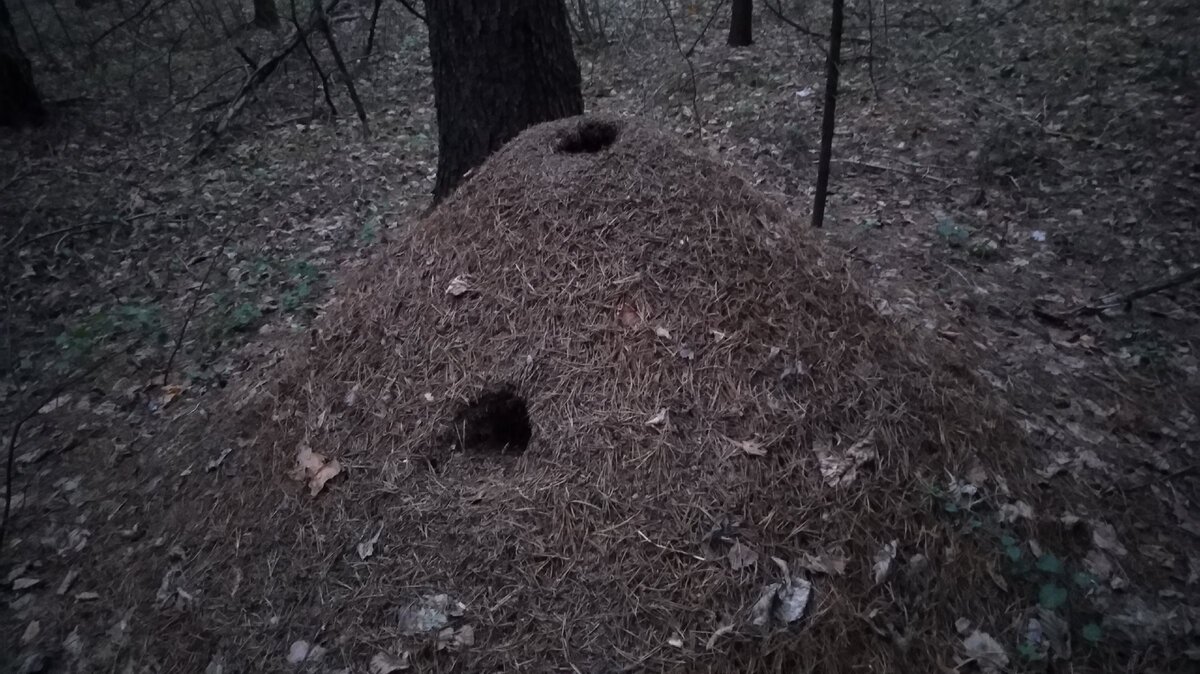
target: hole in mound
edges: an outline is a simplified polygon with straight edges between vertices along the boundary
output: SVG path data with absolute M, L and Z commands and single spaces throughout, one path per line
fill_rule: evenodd
M 596 153 L 612 145 L 616 140 L 619 134 L 619 127 L 613 123 L 595 120 L 584 120 L 571 130 L 560 137 L 556 146 L 556 151 L 563 153 Z
M 470 451 L 521 453 L 525 451 L 532 435 L 532 430 L 526 400 L 516 392 L 515 387 L 506 384 L 486 391 L 460 409 L 454 420 L 454 428 L 464 449 Z

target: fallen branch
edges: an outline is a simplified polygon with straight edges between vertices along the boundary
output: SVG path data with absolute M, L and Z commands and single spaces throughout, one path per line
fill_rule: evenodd
M 17 419 L 9 433 L 7 447 L 3 516 L 0 520 L 0 554 L 3 551 L 11 512 L 11 506 L 14 487 L 15 457 L 20 431 L 24 424 L 34 417 L 42 408 L 61 395 L 68 389 L 97 370 L 113 356 L 109 355 L 94 363 L 85 370 L 75 376 L 60 382 L 45 395 L 27 408 Z
M 186 163 L 191 164 L 211 150 L 217 139 L 225 132 L 232 121 L 244 108 L 255 89 L 266 81 L 279 65 L 304 42 L 308 34 L 322 26 L 325 14 L 334 10 L 341 0 L 333 0 L 329 6 L 315 12 L 304 27 L 296 32 L 289 41 L 272 56 L 261 63 L 248 77 L 231 100 L 224 113 L 210 131 L 209 136 L 197 151 Z
M 318 9 L 321 13 L 318 19 L 318 24 L 326 40 L 331 53 L 343 77 L 353 104 L 362 126 L 364 140 L 369 139 L 369 127 L 366 112 L 353 81 L 336 42 L 324 11 Z
M 1113 293 L 1102 297 L 1094 304 L 1082 306 L 1074 310 L 1074 314 L 1086 316 L 1098 315 L 1109 309 L 1124 305 L 1127 310 L 1132 306 L 1133 301 L 1159 292 L 1186 284 L 1200 278 L 1200 265 L 1189 270 L 1170 277 L 1162 281 L 1142 286 L 1123 294 Z
M 424 23 L 428 23 L 426 16 L 417 10 L 409 0 L 397 0 L 408 12 L 420 20 Z
M 1031 308 L 1031 312 L 1037 317 L 1052 323 L 1062 325 L 1067 323 L 1068 319 L 1078 316 L 1095 316 L 1123 305 L 1127 311 L 1131 310 L 1134 301 L 1159 292 L 1187 284 L 1200 278 L 1200 265 L 1189 270 L 1172 276 L 1164 280 L 1141 286 L 1125 293 L 1111 293 L 1100 298 L 1094 303 L 1081 305 L 1063 313 L 1054 313 L 1038 307 Z

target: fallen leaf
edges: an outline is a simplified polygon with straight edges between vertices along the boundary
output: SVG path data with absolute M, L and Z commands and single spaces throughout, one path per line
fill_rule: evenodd
M 955 622 L 955 629 L 960 634 L 965 634 L 970 630 L 972 623 L 970 620 L 964 617 L 960 617 Z
M 97 600 L 101 597 L 97 592 L 80 592 L 75 595 L 75 599 L 78 601 L 92 601 Z
M 660 337 L 666 339 L 670 339 L 671 335 L 670 331 L 664 327 L 660 326 L 656 326 L 654 330 L 655 334 Z
M 61 408 L 70 402 L 71 397 L 68 393 L 57 397 L 51 400 L 36 411 L 40 414 L 46 414 Z
M 1118 556 L 1124 556 L 1128 553 L 1126 549 L 1119 541 L 1115 529 L 1112 525 L 1106 522 L 1092 522 L 1092 539 L 1094 544 L 1100 549 Z
M 361 541 L 357 544 L 356 549 L 360 559 L 365 560 L 373 555 L 374 549 L 374 545 L 378 542 L 384 525 L 380 524 L 379 528 L 375 534 L 371 538 Z
M 76 568 L 72 568 L 67 573 L 62 580 L 56 590 L 56 595 L 65 595 L 79 574 L 79 570 Z
M 751 548 L 743 544 L 739 541 L 735 541 L 727 554 L 730 565 L 733 570 L 739 570 L 755 565 L 758 559 L 758 553 Z
M 709 651 L 713 649 L 716 642 L 720 637 L 732 632 L 734 628 L 734 623 L 728 623 L 718 628 L 710 637 L 706 644 L 706 647 Z
M 803 617 L 812 594 L 812 584 L 806 579 L 799 576 L 793 576 L 789 573 L 787 564 L 781 558 L 771 557 L 772 561 L 778 566 L 784 575 L 785 581 L 770 584 L 764 587 L 758 599 L 750 610 L 750 620 L 752 625 L 759 627 L 766 627 L 776 621 L 786 625 L 796 621 Z
M 678 649 L 682 649 L 684 645 L 684 642 L 681 636 L 676 633 L 667 639 L 667 644 Z
M 324 656 L 326 649 L 316 644 L 310 644 L 306 641 L 302 640 L 297 640 L 291 644 L 286 658 L 288 663 L 293 665 L 297 665 L 303 662 L 313 662 L 319 660 Z
M 474 644 L 474 631 L 471 625 L 465 625 L 459 628 L 447 627 L 439 632 L 437 639 L 437 650 L 443 650 L 447 649 L 454 650 L 458 650 L 462 648 L 468 647 Z
M 633 328 L 640 324 L 641 320 L 640 316 L 635 307 L 629 304 L 622 304 L 618 311 L 618 319 L 621 325 L 627 328 Z
M 752 439 L 740 441 L 730 439 L 731 444 L 737 449 L 750 456 L 767 456 L 767 451 L 761 442 Z
M 1023 501 L 1018 501 L 1014 503 L 1001 505 L 998 514 L 998 520 L 1002 523 L 1013 523 L 1020 519 L 1032 520 L 1034 516 L 1034 512 L 1033 507 Z
M 41 629 L 40 622 L 35 619 L 28 624 L 21 637 L 20 642 L 22 646 L 26 646 L 34 642 L 40 633 Z
M 898 547 L 898 540 L 893 540 L 883 546 L 874 556 L 873 573 L 874 584 L 878 585 L 887 580 L 893 569 Z
M 84 649 L 82 638 L 79 633 L 79 628 L 75 627 L 67 636 L 63 642 L 63 649 L 67 651 L 75 660 L 82 656 Z
M 371 660 L 369 666 L 370 674 L 394 674 L 395 672 L 406 671 L 410 669 L 409 656 L 409 652 L 403 652 L 400 657 L 396 657 L 384 652 L 378 652 Z
M 28 589 L 38 585 L 41 582 L 40 579 L 28 577 L 21 577 L 12 581 L 12 589 L 15 591 L 20 591 Z
M 823 551 L 816 555 L 804 553 L 798 565 L 814 573 L 837 576 L 844 575 L 848 562 L 848 558 L 842 550 L 837 549 L 830 551 Z
M 206 466 L 206 471 L 210 472 L 216 469 L 222 465 L 224 461 L 233 450 L 233 447 L 226 447 L 216 458 L 208 462 Z
M 445 628 L 450 623 L 450 618 L 463 615 L 466 606 L 460 602 L 454 600 L 445 594 L 431 594 L 423 597 L 400 612 L 399 620 L 401 630 L 407 634 L 417 634 L 431 632 Z
M 163 386 L 160 392 L 159 401 L 159 407 L 166 407 L 182 394 L 184 390 L 183 386 L 174 384 Z
M 665 422 L 667 418 L 668 412 L 667 408 L 662 408 L 645 422 L 646 425 L 654 426 L 659 425 Z
M 1001 671 L 1008 665 L 1009 659 L 1002 645 L 987 633 L 976 630 L 962 641 L 964 651 L 968 659 L 976 663 L 983 672 L 990 674 Z
M 297 457 L 297 466 L 288 474 L 292 479 L 300 481 L 307 479 L 310 495 L 315 497 L 324 487 L 327 482 L 341 472 L 341 465 L 336 459 L 327 462 L 324 456 L 313 451 L 306 446 L 302 446 Z
M 468 276 L 460 275 L 453 278 L 445 292 L 452 297 L 459 297 L 471 291 L 472 289 Z
M 321 468 L 309 481 L 310 495 L 315 497 L 324 487 L 327 482 L 338 475 L 341 471 L 340 463 L 334 459 Z
M 873 445 L 874 433 L 873 431 L 864 438 L 856 442 L 844 451 L 833 449 L 827 440 L 815 443 L 813 449 L 817 455 L 822 476 L 826 484 L 831 487 L 847 486 L 857 480 L 859 468 L 876 459 L 877 455 Z

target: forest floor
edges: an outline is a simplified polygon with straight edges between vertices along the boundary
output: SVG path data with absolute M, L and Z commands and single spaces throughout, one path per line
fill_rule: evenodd
M 0 237 L 6 287 L 0 370 L 0 412 L 13 462 L 10 517 L 0 554 L 2 667 L 42 662 L 113 671 L 146 635 L 131 634 L 129 608 L 105 601 L 110 571 L 131 555 L 177 555 L 153 513 L 139 510 L 139 494 L 196 479 L 217 479 L 230 447 L 187 458 L 160 454 L 180 420 L 204 415 L 230 383 L 267 381 L 286 344 L 319 314 L 342 273 L 357 267 L 428 207 L 437 149 L 429 65 L 423 25 L 389 5 L 373 53 L 351 64 L 371 129 L 367 139 L 338 77 L 331 85 L 339 117 L 330 116 L 304 52 L 296 51 L 208 151 L 196 158 L 200 119 L 213 117 L 244 75 L 224 39 L 206 41 L 181 30 L 177 61 L 136 53 L 132 31 L 115 31 L 106 58 L 90 59 L 83 48 L 61 50 L 67 25 L 95 39 L 108 24 L 71 7 L 63 23 L 35 15 L 48 48 L 31 53 L 55 118 L 45 129 L 0 134 Z M 1200 6 L 1186 0 L 1144 3 L 929 4 L 892 8 L 889 27 L 868 40 L 862 13 L 851 13 L 829 211 L 820 237 L 852 259 L 883 313 L 914 321 L 971 356 L 1039 448 L 1041 489 L 1081 494 L 1082 509 L 1022 516 L 1078 523 L 1095 548 L 1085 558 L 1069 560 L 1093 585 L 1066 585 L 1104 612 L 1091 641 L 1120 640 L 1128 657 L 1113 672 L 1196 667 L 1200 645 L 1200 284 L 1179 285 L 1127 303 L 1109 297 L 1172 278 L 1200 264 L 1200 90 L 1196 76 Z M 760 9 L 752 48 L 724 46 L 724 14 L 700 37 L 709 6 L 677 7 L 678 41 L 658 4 L 612 20 L 610 39 L 577 47 L 588 109 L 647 117 L 713 150 L 801 215 L 811 208 L 823 84 L 822 43 Z M 349 55 L 363 53 L 369 7 L 354 5 L 335 22 Z M 286 37 L 245 31 L 232 39 L 260 58 Z M 1013 649 L 1014 668 L 1039 667 Z M 1037 540 L 1012 543 L 1037 555 Z M 154 40 L 171 33 L 145 26 Z M 291 639 L 278 648 L 281 668 Z

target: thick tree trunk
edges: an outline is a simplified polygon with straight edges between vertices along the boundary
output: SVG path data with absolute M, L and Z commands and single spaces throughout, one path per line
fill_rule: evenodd
M 41 124 L 45 117 L 45 112 L 33 81 L 30 63 L 21 50 L 4 0 L 0 0 L 0 126 L 16 127 Z
M 748 46 L 752 44 L 752 26 L 753 0 L 733 0 L 730 26 L 727 43 L 730 46 L 737 47 Z
M 280 24 L 280 19 L 277 6 L 274 0 L 254 0 L 253 4 L 254 8 L 254 18 L 253 22 L 256 27 L 267 29 L 271 29 L 276 27 Z
M 560 0 L 426 0 L 426 8 L 439 135 L 439 154 L 434 196 L 436 202 L 452 193 L 468 171 L 480 165 L 486 157 L 527 127 L 546 121 L 583 113 L 580 72 L 573 51 L 565 7 Z

